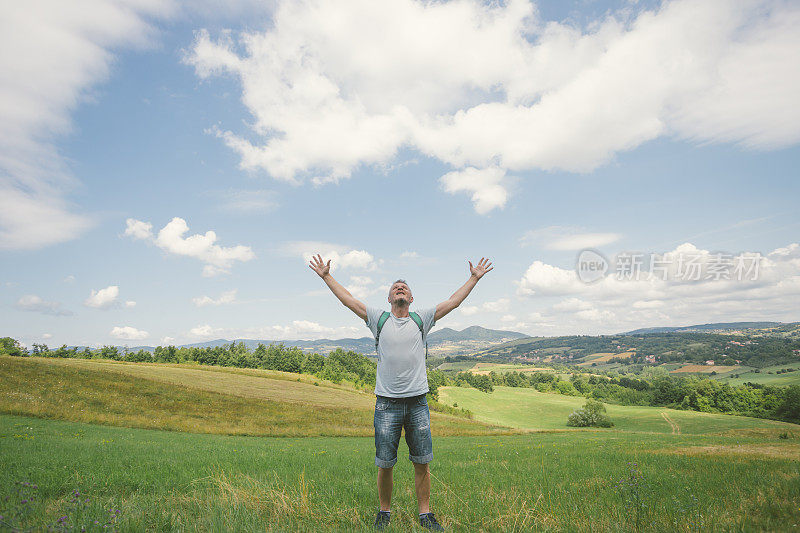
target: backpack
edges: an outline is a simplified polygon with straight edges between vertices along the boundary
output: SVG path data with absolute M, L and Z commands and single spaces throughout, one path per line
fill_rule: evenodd
M 428 348 L 427 341 L 422 321 L 419 315 L 415 312 L 409 312 L 409 317 L 415 322 L 419 329 L 422 336 L 422 339 L 425 345 L 425 358 L 428 359 Z M 385 323 L 390 316 L 390 312 L 384 311 L 381 315 L 378 321 L 377 326 L 376 342 L 375 343 L 376 355 L 378 350 L 378 345 L 380 333 Z

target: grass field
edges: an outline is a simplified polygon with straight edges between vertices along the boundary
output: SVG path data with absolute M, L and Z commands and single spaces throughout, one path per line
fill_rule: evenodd
M 747 382 L 778 386 L 800 385 L 800 362 L 796 363 L 786 364 L 762 368 L 758 373 L 750 371 L 746 372 L 733 372 L 717 378 L 721 381 L 734 385 L 738 385 Z M 793 368 L 798 370 L 793 372 L 777 374 L 777 371 L 786 368 Z M 739 376 L 733 378 L 733 373 Z
M 284 436 L 327 435 L 372 435 L 374 396 L 352 389 L 320 386 L 276 377 L 265 371 L 236 372 L 210 367 L 203 369 L 172 365 L 119 364 L 90 360 L 0 357 L 0 412 L 5 413 L 121 426 L 205 433 Z M 464 418 L 433 413 L 440 434 L 495 434 L 508 431 Z M 314 379 L 295 375 L 300 379 Z
M 35 359 L 0 358 L 0 423 L 0 530 L 109 531 L 368 531 L 376 505 L 372 410 L 338 405 L 328 394 L 360 394 L 343 386 L 311 385 L 328 406 L 309 404 L 293 388 L 304 384 L 282 376 L 196 367 L 207 376 L 184 373 L 185 367 L 156 366 L 167 378 L 91 361 L 72 364 Z M 800 426 L 747 418 L 640 407 L 608 407 L 616 426 L 611 430 L 565 429 L 566 415 L 584 399 L 499 387 L 491 395 L 468 388 L 443 388 L 442 397 L 471 409 L 487 423 L 539 430 L 515 435 L 497 435 L 499 428 L 436 413 L 432 420 L 435 459 L 431 467 L 434 511 L 448 531 L 785 531 L 800 526 Z M 412 468 L 401 438 L 393 499 L 391 532 L 417 530 Z M 274 395 L 281 385 L 291 401 L 278 402 Z M 219 375 L 243 377 L 241 388 Z M 252 383 L 248 377 L 283 383 Z M 202 389 L 188 386 L 203 377 Z M 37 417 L 17 415 L 26 410 Z
M 300 531 L 367 530 L 376 506 L 372 441 L 368 438 L 269 438 L 205 435 L 110 427 L 0 415 L 0 450 L 5 459 L 0 466 L 0 496 L 11 496 L 0 510 L 7 521 L 15 508 L 27 508 L 28 517 L 17 521 L 43 529 L 65 515 L 68 525 L 112 524 L 121 531 L 168 530 L 217 531 L 293 530 Z M 764 443 L 763 439 L 582 431 L 495 437 L 447 437 L 436 439 L 432 476 L 434 509 L 449 531 L 668 531 L 792 530 L 799 523 L 800 471 L 796 441 Z M 415 507 L 411 466 L 405 459 L 396 466 L 392 531 L 413 530 Z M 16 480 L 36 484 L 25 493 L 35 496 L 31 503 L 17 506 Z M 80 503 L 71 503 L 77 489 Z M 400 457 L 408 453 L 401 443 Z
M 495 387 L 494 392 L 490 394 L 468 387 L 440 387 L 440 398 L 445 403 L 457 405 L 473 412 L 477 419 L 506 426 L 531 430 L 571 430 L 566 425 L 568 414 L 585 404 L 586 398 L 543 393 L 531 388 Z M 800 437 L 800 426 L 781 422 L 745 417 L 677 410 L 655 407 L 621 406 L 608 404 L 606 408 L 609 416 L 615 424 L 613 431 L 669 433 L 678 432 L 683 434 L 706 435 L 711 434 L 762 433 L 776 437 L 783 431 L 796 431 Z

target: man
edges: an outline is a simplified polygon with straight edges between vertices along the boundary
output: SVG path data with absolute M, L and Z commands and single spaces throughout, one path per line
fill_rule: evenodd
M 387 298 L 392 310 L 387 314 L 379 309 L 365 306 L 330 275 L 330 259 L 326 264 L 318 254 L 309 262 L 309 267 L 317 273 L 341 302 L 367 323 L 376 340 L 376 349 L 378 358 L 375 393 L 377 397 L 374 417 L 378 495 L 380 504 L 375 523 L 376 529 L 384 529 L 390 522 L 390 506 L 393 481 L 393 467 L 397 460 L 397 450 L 402 429 L 405 428 L 405 435 L 415 472 L 415 485 L 421 526 L 429 530 L 444 531 L 430 510 L 430 477 L 428 464 L 433 458 L 429 411 L 426 396 L 429 390 L 425 365 L 426 349 L 425 337 L 435 323 L 461 304 L 485 273 L 493 269 L 489 260 L 483 257 L 475 267 L 469 262 L 470 276 L 466 283 L 448 299 L 434 307 L 413 313 L 408 310 L 414 300 L 409 285 L 403 280 L 396 280 L 391 287 Z

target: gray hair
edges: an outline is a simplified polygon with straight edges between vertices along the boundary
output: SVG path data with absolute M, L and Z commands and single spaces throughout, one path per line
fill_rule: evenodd
M 410 286 L 404 279 L 398 279 L 391 284 L 389 293 L 391 294 L 391 289 L 394 285 L 398 283 L 402 283 L 406 285 L 411 291 Z

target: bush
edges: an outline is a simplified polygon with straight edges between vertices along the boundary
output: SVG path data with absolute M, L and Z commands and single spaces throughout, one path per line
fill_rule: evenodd
M 582 408 L 578 409 L 569 415 L 567 425 L 574 427 L 612 427 L 613 423 L 605 414 L 606 410 L 605 406 L 600 402 L 591 399 L 586 402 Z

